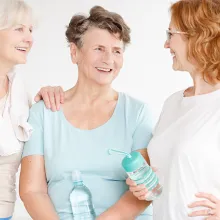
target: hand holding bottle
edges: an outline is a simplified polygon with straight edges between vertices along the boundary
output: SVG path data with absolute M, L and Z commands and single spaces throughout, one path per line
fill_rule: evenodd
M 140 200 L 145 200 L 147 199 L 148 191 L 148 190 L 144 184 L 137 185 L 132 179 L 128 178 L 127 177 L 126 183 L 129 187 L 129 189 L 133 194 L 136 197 Z M 152 169 L 155 173 L 157 169 L 156 168 L 152 168 Z
M 122 161 L 122 166 L 128 175 L 131 180 L 133 180 L 133 182 L 129 182 L 129 179 L 128 181 L 131 185 L 134 195 L 139 198 L 145 200 L 151 201 L 159 197 L 162 192 L 163 187 L 160 185 L 159 180 L 157 176 L 150 166 L 147 163 L 143 157 L 140 152 L 134 151 L 133 150 L 130 154 L 116 149 L 109 149 L 108 152 L 110 154 L 115 153 L 125 155 L 124 159 Z
M 129 178 L 127 178 L 126 183 L 129 187 L 129 189 L 133 194 L 136 197 L 140 200 L 146 200 L 147 196 L 148 190 L 144 184 L 137 185 L 134 181 Z

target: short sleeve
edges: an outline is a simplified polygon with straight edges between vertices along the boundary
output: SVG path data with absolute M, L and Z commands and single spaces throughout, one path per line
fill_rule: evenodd
M 43 155 L 44 153 L 44 133 L 43 124 L 44 104 L 41 102 L 38 103 L 33 105 L 31 109 L 30 108 L 30 113 L 28 121 L 28 123 L 32 126 L 33 130 L 32 134 L 29 140 L 25 143 L 22 157 L 33 155 Z
M 144 103 L 141 109 L 140 107 L 140 110 L 137 116 L 136 125 L 133 136 L 133 144 L 132 151 L 142 149 L 147 147 L 152 137 L 153 125 L 153 117 L 150 108 L 145 104 Z

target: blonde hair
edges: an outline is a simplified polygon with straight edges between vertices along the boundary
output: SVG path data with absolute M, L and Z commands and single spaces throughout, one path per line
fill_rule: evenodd
M 220 80 L 220 0 L 180 0 L 173 4 L 170 9 L 172 21 L 177 29 L 184 32 L 187 32 L 187 35 L 185 35 L 188 39 L 188 60 L 194 59 L 197 63 L 199 71 L 203 74 L 203 78 L 210 83 L 214 83 L 214 84 Z
M 33 23 L 33 16 L 31 7 L 28 5 L 22 0 L 0 0 L 1 1 L 0 14 L 0 30 L 6 29 L 18 24 L 25 24 L 27 21 Z

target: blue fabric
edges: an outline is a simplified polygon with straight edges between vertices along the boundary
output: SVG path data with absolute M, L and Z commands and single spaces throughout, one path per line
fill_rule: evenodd
M 120 198 L 128 189 L 125 180 L 128 177 L 121 166 L 121 162 L 123 158 L 121 155 L 113 155 L 109 156 L 107 152 L 108 148 L 116 148 L 128 152 L 140 149 L 146 148 L 152 136 L 152 117 L 147 105 L 123 93 L 119 93 L 119 98 L 114 112 L 112 116 L 106 123 L 101 126 L 91 130 L 81 130 L 75 127 L 66 120 L 62 110 L 55 113 L 45 108 L 43 101 L 33 105 L 30 111 L 29 123 L 32 125 L 34 130 L 31 139 L 26 143 L 24 148 L 23 157 L 30 155 L 43 155 L 45 161 L 46 175 L 48 186 L 48 193 L 61 220 L 69 220 L 73 218 L 69 196 L 73 188 L 71 177 L 71 172 L 76 169 L 80 170 L 85 184 L 90 190 L 92 194 L 96 213 L 98 215 L 103 212 L 117 202 Z M 143 214 L 135 219 L 142 220 L 152 220 L 152 207 L 149 207 Z
M 12 215 L 11 217 L 4 218 L 0 218 L 0 220 L 8 220 L 12 219 Z

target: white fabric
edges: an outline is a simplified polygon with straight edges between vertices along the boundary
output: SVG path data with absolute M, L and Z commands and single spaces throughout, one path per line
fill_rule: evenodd
M 4 96 L 4 97 L 0 99 L 0 115 L 2 115 L 5 108 L 6 101 L 7 99 L 7 95 Z
M 3 116 L 0 116 L 0 156 L 6 156 L 10 155 L 20 152 L 23 145 L 23 142 L 28 140 L 31 134 L 32 128 L 27 122 L 29 114 L 29 110 L 28 97 L 22 82 L 15 73 L 11 73 L 8 75 L 9 81 L 9 94 L 6 103 L 5 108 L 3 111 Z
M 165 102 L 161 116 L 154 132 L 154 136 L 148 146 L 148 151 L 151 162 L 151 166 L 158 168 L 157 174 L 163 187 L 163 194 L 153 203 L 154 211 L 154 220 L 204 220 L 206 217 L 188 217 L 188 214 L 193 210 L 186 207 L 191 203 L 197 200 L 195 196 L 197 192 L 204 192 L 211 193 L 220 199 L 220 109 L 220 90 L 208 94 L 190 97 L 183 97 L 183 90 L 174 94 Z M 192 209 L 199 210 L 202 208 Z
M 0 219 L 12 216 L 14 209 L 16 198 L 15 184 L 16 180 L 16 174 L 20 163 L 22 151 L 22 148 L 18 153 L 10 155 L 11 156 L 0 156 Z

